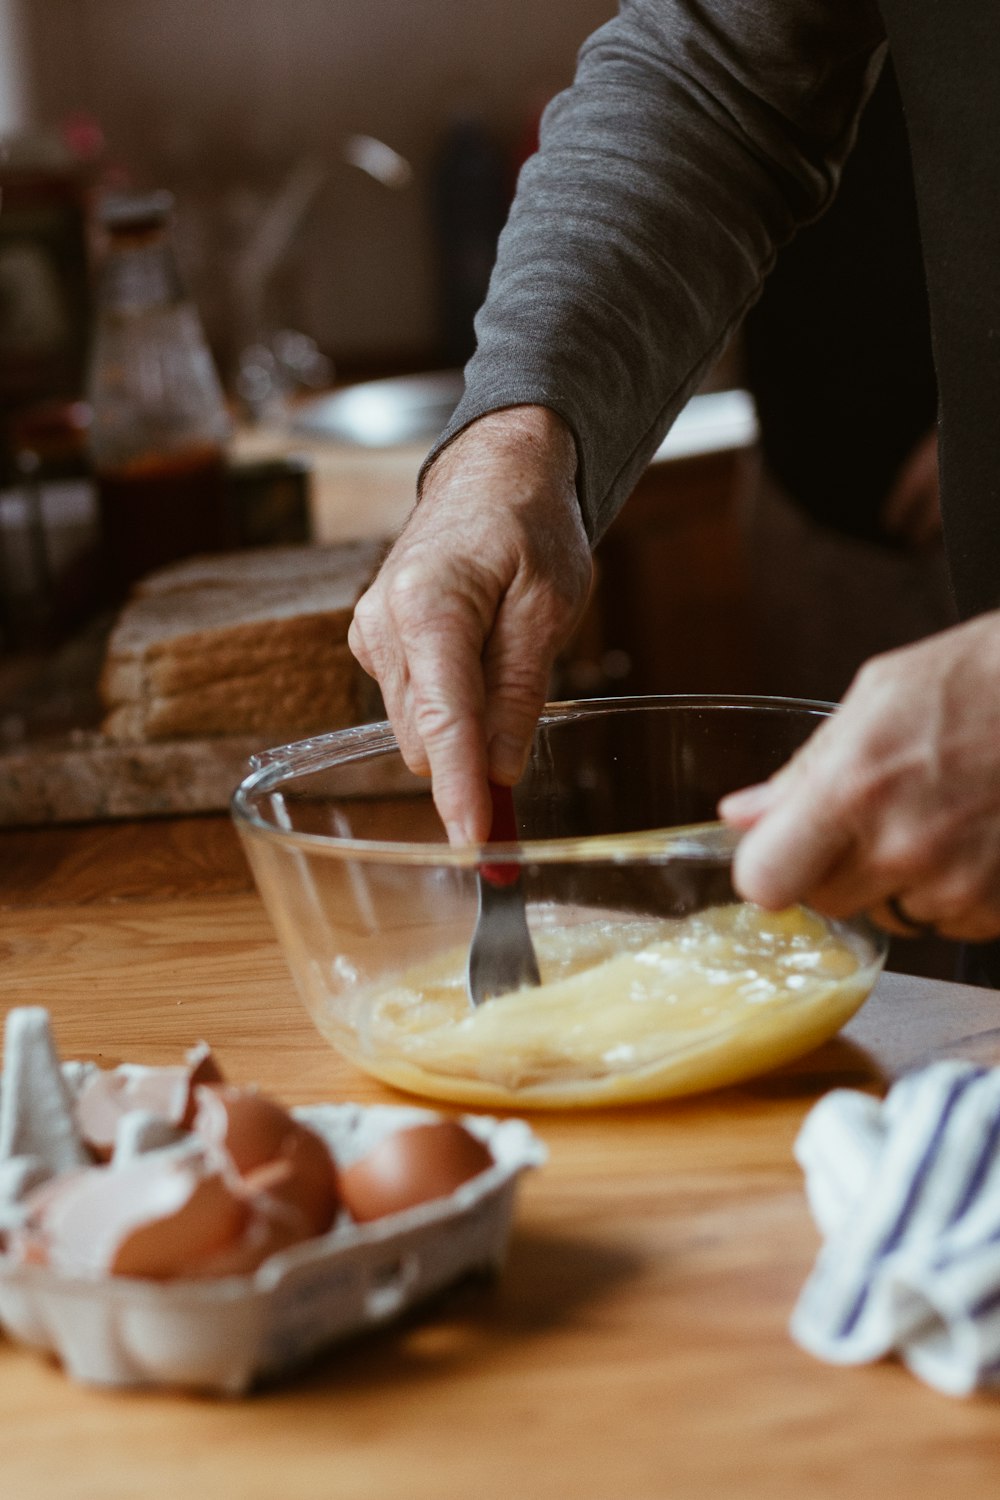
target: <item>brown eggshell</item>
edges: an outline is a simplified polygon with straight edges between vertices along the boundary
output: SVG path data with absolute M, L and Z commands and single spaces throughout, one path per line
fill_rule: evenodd
M 311 1234 L 324 1233 L 332 1225 L 338 1207 L 335 1168 L 326 1145 L 318 1135 L 295 1120 L 283 1107 L 256 1092 L 228 1087 L 196 1088 L 195 1132 L 210 1146 L 225 1152 L 250 1194 L 261 1189 L 303 1214 Z M 263 1171 L 266 1175 L 266 1186 L 253 1181 Z M 279 1171 L 269 1170 L 279 1163 L 284 1164 Z
M 201 1261 L 192 1273 L 199 1278 L 246 1274 L 255 1270 L 270 1256 L 312 1237 L 312 1231 L 303 1214 L 274 1198 L 262 1193 L 248 1200 L 250 1214 L 246 1225 L 238 1238 L 215 1254 Z
M 241 1236 L 249 1218 L 247 1205 L 230 1188 L 218 1173 L 191 1181 L 189 1193 L 173 1212 L 161 1218 L 138 1224 L 118 1244 L 109 1265 L 112 1274 L 157 1279 L 203 1275 L 201 1265 L 206 1258 L 217 1256 Z
M 223 1074 L 208 1044 L 202 1041 L 188 1051 L 185 1058 L 188 1075 L 188 1094 L 183 1123 L 188 1129 L 192 1126 L 196 1111 L 196 1085 L 220 1085 L 225 1082 Z
M 272 1160 L 281 1154 L 281 1149 L 294 1124 L 287 1110 L 274 1101 L 250 1089 L 239 1089 L 233 1086 L 215 1087 L 199 1086 L 195 1092 L 194 1131 L 208 1144 L 225 1150 L 237 1172 L 243 1174 Z
M 386 1137 L 358 1161 L 338 1172 L 341 1199 L 355 1221 L 365 1223 L 451 1194 L 456 1188 L 494 1164 L 489 1148 L 456 1121 L 444 1120 L 405 1128 Z
M 219 1251 L 240 1236 L 251 1214 L 247 1203 L 229 1188 L 219 1172 L 206 1173 L 201 1161 L 153 1159 L 146 1156 L 123 1168 L 96 1167 L 62 1178 L 40 1190 L 39 1201 L 29 1198 L 31 1240 L 46 1245 L 48 1264 L 70 1274 L 95 1275 L 108 1273 L 157 1279 L 194 1274 L 198 1261 Z

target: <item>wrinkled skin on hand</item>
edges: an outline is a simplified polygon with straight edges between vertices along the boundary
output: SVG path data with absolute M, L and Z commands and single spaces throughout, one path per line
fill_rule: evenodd
M 789 763 L 767 782 L 725 798 L 719 808 L 724 819 L 747 830 L 737 853 L 734 875 L 739 893 L 772 909 L 800 900 L 833 917 L 868 911 L 889 931 L 906 934 L 883 903 L 894 896 L 914 921 L 932 924 L 944 937 L 981 942 L 1000 935 L 1000 614 L 999 610 L 868 662 L 860 671 L 838 711 L 820 727 Z
M 583 612 L 591 585 L 592 563 L 575 490 L 576 450 L 569 428 L 547 408 L 526 406 L 494 412 L 470 425 L 439 455 L 426 477 L 419 502 L 369 590 L 357 604 L 348 642 L 363 668 L 378 680 L 406 765 L 418 775 L 431 775 L 435 803 L 452 843 L 481 842 L 488 836 L 491 809 L 486 777 L 512 785 L 523 771 L 534 727 L 545 702 L 552 665 Z

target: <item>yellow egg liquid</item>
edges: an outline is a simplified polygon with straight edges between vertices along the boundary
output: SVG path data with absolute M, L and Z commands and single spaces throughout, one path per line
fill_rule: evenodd
M 862 1003 L 876 979 L 881 961 L 866 961 L 820 917 L 799 907 L 772 914 L 748 904 L 732 904 L 673 920 L 591 911 L 571 920 L 558 908 L 558 926 L 533 917 L 533 935 L 543 983 L 470 1007 L 465 988 L 466 947 L 453 948 L 364 994 L 360 1031 L 347 1051 L 364 1070 L 405 1091 L 461 1102 L 495 1106 L 555 1108 L 648 1101 L 720 1086 L 754 1075 L 804 1053 L 836 1032 Z

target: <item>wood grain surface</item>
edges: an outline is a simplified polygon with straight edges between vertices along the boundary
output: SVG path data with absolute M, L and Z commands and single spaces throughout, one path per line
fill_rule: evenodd
M 52 1365 L 0 1339 L 0 1493 L 11 1500 L 196 1500 L 619 1500 L 740 1500 L 990 1495 L 1000 1483 L 1000 1400 L 954 1401 L 931 1392 L 893 1362 L 850 1371 L 818 1364 L 789 1341 L 786 1320 L 818 1246 L 790 1148 L 805 1112 L 834 1084 L 879 1089 L 901 1070 L 946 1053 L 1000 1061 L 1000 996 L 959 986 L 889 974 L 847 1032 L 795 1066 L 736 1089 L 674 1105 L 533 1119 L 552 1156 L 524 1185 L 509 1263 L 498 1284 L 462 1286 L 399 1326 L 330 1353 L 298 1377 L 235 1402 L 159 1393 L 126 1394 L 76 1388 Z M 0 841 L 0 1006 L 48 1005 L 63 1055 L 157 1063 L 172 1061 L 198 1037 L 211 1041 L 233 1081 L 254 1082 L 290 1102 L 399 1098 L 356 1073 L 318 1038 L 297 998 L 231 831 L 221 819 L 5 834 Z

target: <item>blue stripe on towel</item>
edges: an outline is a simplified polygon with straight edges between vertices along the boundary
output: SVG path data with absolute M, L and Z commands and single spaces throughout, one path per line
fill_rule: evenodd
M 985 1070 L 977 1069 L 953 1081 L 928 1143 L 911 1178 L 903 1203 L 896 1218 L 872 1256 L 873 1263 L 883 1259 L 897 1247 L 905 1233 L 935 1161 L 951 1115 L 963 1095 Z M 852 1333 L 860 1318 L 868 1298 L 870 1287 L 870 1279 L 861 1287 L 836 1336 L 844 1339 Z
M 947 1249 L 935 1257 L 930 1264 L 933 1271 L 949 1270 L 971 1258 L 978 1258 L 984 1246 L 1000 1243 L 1000 1226 L 986 1234 L 980 1234 L 973 1243 L 964 1245 L 957 1249 Z
M 968 1210 L 981 1188 L 994 1158 L 1000 1138 L 1000 1112 L 993 1118 L 978 1157 L 968 1178 L 964 1192 L 948 1219 L 948 1227 L 953 1226 Z
M 978 1318 L 1000 1306 L 1000 1286 L 984 1295 L 967 1309 L 968 1316 L 972 1319 Z

